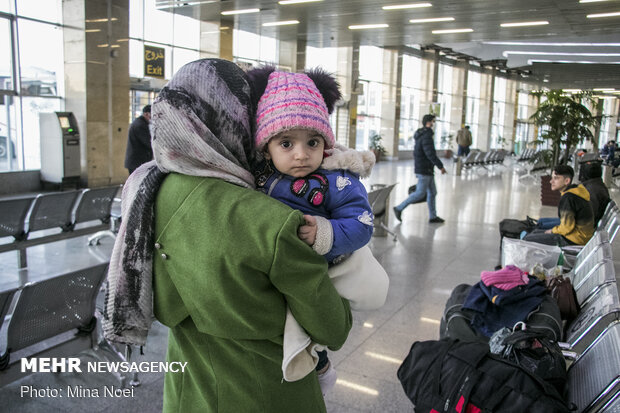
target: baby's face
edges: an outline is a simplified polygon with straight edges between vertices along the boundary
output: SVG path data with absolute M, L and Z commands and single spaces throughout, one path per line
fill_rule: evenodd
M 267 158 L 271 159 L 275 167 L 282 173 L 295 177 L 304 177 L 318 169 L 322 162 L 325 142 L 322 136 L 314 131 L 303 129 L 295 129 L 282 132 L 271 139 L 267 146 Z

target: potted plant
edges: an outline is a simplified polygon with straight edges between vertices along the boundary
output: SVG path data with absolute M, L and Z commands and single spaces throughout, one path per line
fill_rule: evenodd
M 452 148 L 453 134 L 443 134 L 440 139 L 440 143 L 441 149 L 445 150 L 444 154 L 444 158 L 448 159 L 452 158 L 453 154 Z
M 381 159 L 387 152 L 385 148 L 382 144 L 382 136 L 374 132 L 369 138 L 369 148 L 375 155 L 377 163 L 381 160 Z
M 537 110 L 531 117 L 535 124 L 544 129 L 538 143 L 548 142 L 550 146 L 550 150 L 541 152 L 537 160 L 543 159 L 549 169 L 559 164 L 564 164 L 568 162 L 571 151 L 575 149 L 577 145 L 585 140 L 592 140 L 593 136 L 591 128 L 599 121 L 581 101 L 592 101 L 591 93 L 587 92 L 570 95 L 565 93 L 561 90 L 549 90 L 533 92 L 538 98 L 544 97 L 545 99 L 539 106 Z M 541 197 L 543 205 L 556 205 L 560 198 L 550 190 L 550 176 L 541 178 Z

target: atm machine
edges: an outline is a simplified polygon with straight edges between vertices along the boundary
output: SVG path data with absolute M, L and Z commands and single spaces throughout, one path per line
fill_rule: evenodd
M 71 112 L 55 112 L 51 113 L 39 113 L 40 133 L 41 161 L 41 180 L 48 183 L 60 184 L 61 188 L 68 184 L 78 186 L 81 173 L 80 150 L 80 136 L 75 115 Z

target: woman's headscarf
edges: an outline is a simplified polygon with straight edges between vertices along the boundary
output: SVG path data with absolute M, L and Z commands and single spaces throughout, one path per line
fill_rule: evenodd
M 253 109 L 251 90 L 245 73 L 234 63 L 219 59 L 204 59 L 185 64 L 161 91 L 153 104 L 151 129 L 154 160 L 139 167 L 128 179 L 123 188 L 121 222 L 110 261 L 103 325 L 104 333 L 109 340 L 132 345 L 144 345 L 153 319 L 152 273 L 154 222 L 154 202 L 158 191 L 167 173 L 172 172 L 194 176 L 215 177 L 237 185 L 254 188 L 254 180 L 250 170 L 253 157 L 253 141 L 252 137 Z

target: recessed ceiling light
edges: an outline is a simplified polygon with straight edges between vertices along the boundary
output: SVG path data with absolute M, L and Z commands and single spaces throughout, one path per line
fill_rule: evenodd
M 581 91 L 581 89 L 562 89 L 563 92 L 574 93 L 580 93 Z
M 111 21 L 117 21 L 118 19 L 114 17 L 110 18 L 112 19 L 103 18 L 99 19 L 88 19 L 84 21 L 87 23 L 91 23 L 106 22 L 110 20 Z
M 607 0 L 581 0 L 578 2 L 583 3 L 587 3 L 598 2 L 609 1 Z
M 286 5 L 304 3 L 317 2 L 324 1 L 322 0 L 283 0 L 278 2 L 281 5 Z
M 421 8 L 432 7 L 431 3 L 426 2 L 424 3 L 417 3 L 403 4 L 399 4 L 383 6 L 382 9 L 387 10 L 409 9 L 414 8 Z
M 264 23 L 261 25 L 265 27 L 273 26 L 292 25 L 299 24 L 299 21 L 297 20 L 289 20 L 287 21 L 280 21 Z
M 585 17 L 589 18 L 600 18 L 609 17 L 620 16 L 620 12 L 612 12 L 610 13 L 606 13 L 590 14 Z
M 603 91 L 607 92 L 609 91 L 613 91 L 616 89 L 612 88 L 594 88 L 593 91 Z
M 501 23 L 500 26 L 503 27 L 515 27 L 530 26 L 547 25 L 550 23 L 547 21 L 531 21 L 529 22 L 521 22 L 505 23 Z
M 606 57 L 616 57 L 620 56 L 620 53 L 574 53 L 566 52 L 568 53 L 558 52 L 549 52 L 527 51 L 505 51 L 502 53 L 504 57 L 508 57 L 508 55 L 535 55 L 566 56 L 583 56 Z
M 256 13 L 260 12 L 260 8 L 253 8 L 251 9 L 244 9 L 234 10 L 224 11 L 220 13 L 223 15 L 232 15 L 243 14 Z
M 432 33 L 435 34 L 443 34 L 458 33 L 462 33 L 473 32 L 474 30 L 470 28 L 465 28 L 461 29 L 457 29 L 437 30 L 433 30 Z
M 351 25 L 347 27 L 351 30 L 369 29 L 380 28 L 387 28 L 390 26 L 387 24 L 368 24 L 364 25 Z
M 438 17 L 440 18 L 436 18 L 416 19 L 412 19 L 408 21 L 411 23 L 421 23 L 436 22 L 453 21 L 456 19 L 452 17 Z
M 498 45 L 505 45 L 528 46 L 541 46 L 564 47 L 584 47 L 588 46 L 603 47 L 620 47 L 620 43 L 557 43 L 535 42 L 512 42 L 490 41 L 486 41 L 481 44 Z
M 85 32 L 88 33 L 100 32 L 102 30 L 100 29 L 86 29 Z

